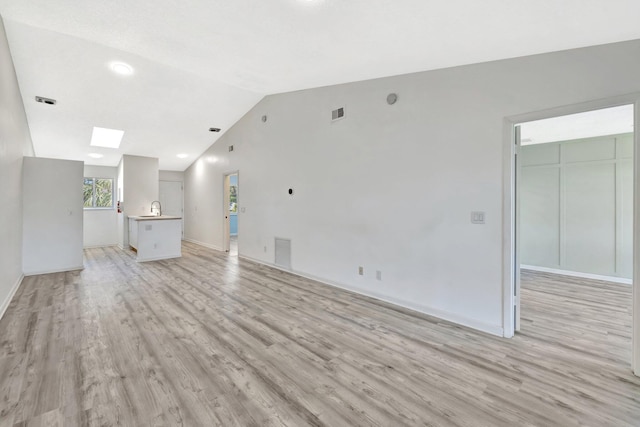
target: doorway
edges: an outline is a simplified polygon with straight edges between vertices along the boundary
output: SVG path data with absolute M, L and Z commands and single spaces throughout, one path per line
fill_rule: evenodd
M 224 175 L 223 184 L 224 204 L 223 202 L 224 212 L 224 249 L 231 256 L 239 256 L 238 246 L 239 224 L 238 218 L 239 208 L 239 172 L 234 172 Z
M 536 280 L 549 282 L 551 291 L 566 292 L 564 302 L 573 295 L 580 297 L 580 286 L 571 288 L 575 284 L 587 286 L 591 295 L 612 291 L 605 282 L 589 282 L 593 279 L 612 282 L 627 294 L 630 311 L 637 313 L 640 302 L 637 290 L 629 287 L 637 267 L 633 223 L 638 214 L 633 208 L 638 192 L 633 184 L 637 165 L 634 154 L 638 139 L 633 131 L 638 115 L 634 97 L 625 101 L 586 105 L 527 115 L 507 120 L 507 132 L 510 143 L 510 165 L 505 171 L 505 182 L 509 189 L 505 209 L 505 234 L 510 238 L 505 243 L 505 273 L 504 336 L 509 337 L 528 324 L 521 323 L 521 298 L 528 295 L 521 288 L 521 278 L 529 286 Z M 634 332 L 625 349 L 632 348 L 635 373 L 639 373 L 638 318 L 632 321 Z M 557 332 L 558 327 L 548 324 L 549 330 Z M 559 321 L 566 313 L 559 314 L 553 321 Z M 567 289 L 559 288 L 566 282 Z

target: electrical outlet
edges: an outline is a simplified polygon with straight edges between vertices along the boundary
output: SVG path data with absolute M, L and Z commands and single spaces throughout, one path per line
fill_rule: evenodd
M 364 270 L 362 266 L 359 266 L 358 269 L 358 273 L 359 275 L 363 275 L 364 274 Z
M 376 273 L 376 279 L 380 281 L 382 280 L 382 272 L 379 270 L 377 270 Z
M 471 223 L 474 224 L 485 224 L 485 212 L 477 211 L 473 212 L 471 212 Z

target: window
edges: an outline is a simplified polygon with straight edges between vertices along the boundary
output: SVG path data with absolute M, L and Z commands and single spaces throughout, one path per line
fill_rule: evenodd
M 84 180 L 83 194 L 84 202 L 84 208 L 87 209 L 113 208 L 113 179 L 109 178 L 101 178 L 85 177 Z

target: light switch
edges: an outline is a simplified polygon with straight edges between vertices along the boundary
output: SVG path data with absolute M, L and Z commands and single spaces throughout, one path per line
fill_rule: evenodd
M 485 224 L 485 212 L 479 211 L 473 211 L 475 212 L 471 212 L 471 223 L 474 224 Z

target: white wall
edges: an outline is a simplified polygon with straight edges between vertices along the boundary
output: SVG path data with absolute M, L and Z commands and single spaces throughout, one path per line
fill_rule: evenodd
M 96 166 L 84 165 L 84 177 L 109 178 L 114 179 L 114 205 L 113 209 L 85 209 L 83 216 L 84 220 L 83 243 L 85 248 L 91 247 L 112 246 L 118 244 L 116 203 L 117 199 L 117 179 L 118 171 L 116 167 Z
M 33 148 L 24 107 L 17 80 L 4 28 L 4 23 L 0 17 L 0 198 L 2 205 L 0 212 L 0 318 L 3 315 L 22 277 L 22 215 L 23 211 L 22 188 L 22 170 L 23 156 L 33 156 Z
M 183 217 L 181 221 L 181 236 L 184 237 L 184 217 L 183 213 L 184 209 L 184 192 L 183 188 L 184 180 L 184 172 L 174 171 L 159 171 L 159 193 L 158 200 L 161 202 L 163 215 L 164 214 Z
M 170 171 L 160 170 L 159 173 L 159 180 L 162 181 L 166 181 L 183 182 L 184 180 L 184 172 L 176 171 Z
M 82 194 L 84 162 L 30 157 L 25 157 L 23 175 L 23 270 L 25 275 L 29 275 L 83 268 L 83 198 Z
M 149 215 L 151 204 L 154 200 L 158 200 L 159 172 L 159 162 L 157 158 L 152 158 L 139 156 L 123 155 L 124 167 L 124 194 L 125 210 L 127 215 Z
M 268 263 L 274 262 L 273 237 L 292 238 L 292 268 L 298 272 L 496 334 L 502 334 L 503 189 L 504 117 L 640 91 L 640 40 L 341 85 L 270 96 L 259 103 L 185 172 L 185 237 L 215 247 L 222 247 L 222 175 L 239 169 L 241 180 L 240 221 L 243 232 L 239 236 L 240 255 Z M 470 211 L 486 211 L 486 225 L 470 224 Z M 345 106 L 346 118 L 331 124 L 331 109 Z M 399 94 L 399 101 L 391 107 L 384 100 L 391 91 Z M 364 266 L 365 276 L 358 276 L 358 266 Z M 376 270 L 382 271 L 382 281 L 376 280 Z M 286 192 L 291 186 L 295 192 L 291 197 Z M 261 122 L 261 115 L 268 115 L 267 123 Z
M 119 244 L 122 247 L 128 247 L 128 216 L 149 215 L 152 201 L 158 200 L 159 194 L 159 162 L 157 158 L 153 158 L 138 156 L 124 155 L 118 168 L 118 176 L 122 177 L 118 184 L 121 189 L 122 194 L 123 212 L 118 215 L 118 222 Z
M 520 182 L 521 206 L 521 262 L 526 266 L 632 279 L 633 235 L 633 134 L 624 134 L 536 145 L 523 146 L 520 151 L 522 170 Z

